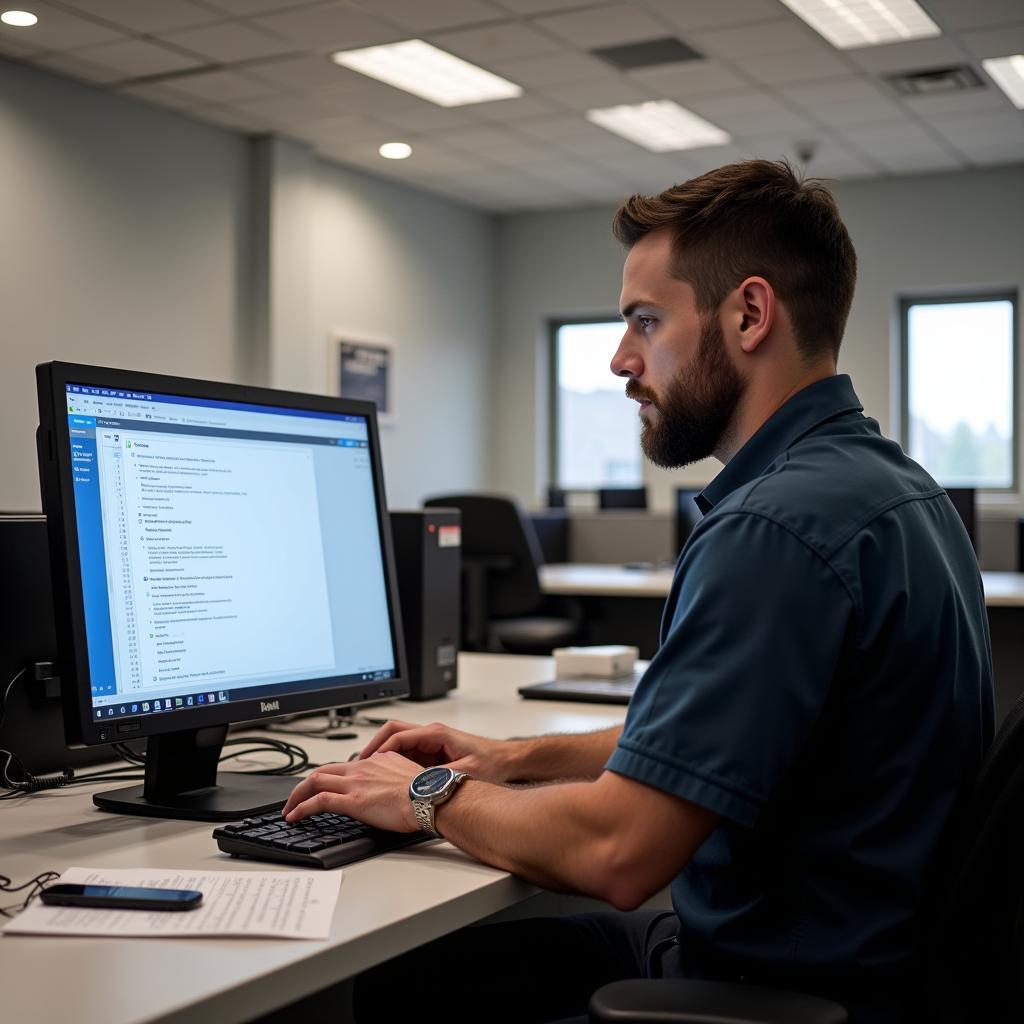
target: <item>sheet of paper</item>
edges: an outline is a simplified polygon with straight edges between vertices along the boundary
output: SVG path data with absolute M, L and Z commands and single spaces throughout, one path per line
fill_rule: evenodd
M 342 877 L 342 871 L 233 872 L 154 869 L 106 869 L 71 867 L 62 874 L 60 882 L 200 890 L 203 894 L 202 904 L 195 910 L 174 912 L 46 906 L 37 899 L 2 929 L 5 934 L 23 934 L 128 937 L 267 937 L 301 939 L 327 939 Z

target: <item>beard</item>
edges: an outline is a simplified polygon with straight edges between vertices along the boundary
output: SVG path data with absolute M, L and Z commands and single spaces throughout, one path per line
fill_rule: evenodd
M 679 468 L 708 457 L 718 448 L 732 420 L 738 404 L 746 389 L 746 383 L 729 359 L 720 325 L 713 315 L 702 320 L 698 350 L 691 362 L 680 370 L 661 397 L 631 380 L 626 385 L 626 397 L 650 401 L 659 414 L 655 423 L 644 420 L 640 439 L 643 452 L 653 464 L 666 469 Z

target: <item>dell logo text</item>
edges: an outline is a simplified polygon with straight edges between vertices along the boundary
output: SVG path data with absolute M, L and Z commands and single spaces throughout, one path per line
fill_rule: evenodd
M 280 711 L 280 700 L 274 700 L 272 701 L 260 701 L 260 709 L 261 713 L 267 713 Z

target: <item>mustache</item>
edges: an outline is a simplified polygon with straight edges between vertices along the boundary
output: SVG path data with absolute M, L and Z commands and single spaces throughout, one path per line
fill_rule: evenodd
M 656 394 L 649 389 L 641 385 L 633 379 L 627 382 L 625 389 L 625 397 L 632 400 L 649 402 L 657 408 Z

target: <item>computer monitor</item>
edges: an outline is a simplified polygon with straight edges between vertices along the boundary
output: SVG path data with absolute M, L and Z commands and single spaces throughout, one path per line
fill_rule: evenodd
M 400 697 L 408 691 L 375 413 L 372 403 L 52 362 L 37 367 L 40 424 L 37 436 L 44 509 L 47 515 L 66 737 L 77 746 L 148 736 L 144 785 L 93 796 L 98 807 L 125 813 L 202 820 L 227 820 L 277 809 L 295 784 L 288 778 L 216 771 L 229 723 Z
M 622 487 L 600 488 L 598 492 L 598 502 L 600 510 L 619 509 L 647 509 L 647 493 L 645 485 L 640 487 Z

